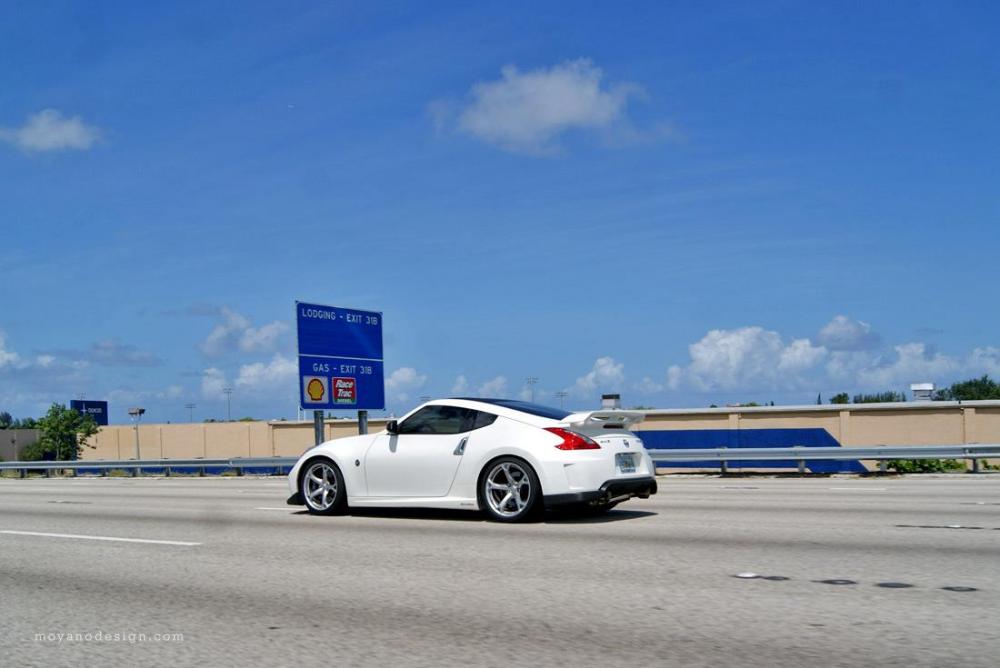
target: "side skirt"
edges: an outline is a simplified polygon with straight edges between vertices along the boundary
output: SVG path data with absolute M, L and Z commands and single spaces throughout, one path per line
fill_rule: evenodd
M 458 509 L 471 510 L 478 510 L 479 506 L 476 498 L 452 497 L 353 497 L 349 495 L 347 504 L 351 507 L 384 507 L 417 508 Z

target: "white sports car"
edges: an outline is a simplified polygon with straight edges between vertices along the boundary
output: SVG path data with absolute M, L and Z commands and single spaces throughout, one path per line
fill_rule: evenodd
M 457 398 L 427 402 L 398 420 L 389 421 L 383 432 L 328 441 L 305 452 L 289 473 L 290 505 L 304 505 L 313 514 L 334 514 L 348 507 L 410 507 L 480 509 L 496 520 L 508 522 L 526 519 L 545 508 L 575 504 L 600 512 L 634 496 L 645 498 L 657 491 L 654 466 L 640 439 L 628 429 L 642 419 L 643 413 L 615 410 L 574 413 L 514 400 Z

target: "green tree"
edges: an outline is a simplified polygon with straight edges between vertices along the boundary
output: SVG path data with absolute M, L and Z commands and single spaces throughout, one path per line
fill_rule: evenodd
M 38 428 L 38 420 L 28 417 L 14 420 L 11 426 L 12 429 L 34 429 Z
M 31 461 L 44 460 L 77 459 L 84 441 L 98 432 L 98 427 L 90 415 L 83 416 L 78 412 L 61 404 L 53 403 L 46 415 L 38 420 L 38 428 L 41 432 L 38 442 L 25 448 L 22 453 L 23 459 Z
M 991 379 L 987 374 L 979 378 L 958 382 L 945 389 L 939 391 L 934 395 L 936 400 L 968 401 L 979 400 L 1000 399 L 1000 384 Z
M 830 400 L 830 404 L 846 404 L 850 403 L 849 395 L 845 392 L 841 392 L 833 396 Z
M 0 429 L 6 429 L 10 428 L 13 423 L 13 418 L 9 412 L 4 411 L 0 413 Z
M 870 394 L 858 394 L 853 397 L 853 403 L 857 404 L 864 403 L 879 403 L 902 402 L 906 402 L 906 397 L 904 393 L 892 391 Z

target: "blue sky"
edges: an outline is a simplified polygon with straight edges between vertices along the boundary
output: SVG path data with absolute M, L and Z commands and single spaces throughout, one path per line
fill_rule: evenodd
M 521 396 L 526 376 L 537 376 L 540 400 L 591 407 L 603 391 L 621 391 L 626 405 L 696 406 L 737 401 L 811 402 L 839 391 L 901 389 L 916 381 L 948 382 L 1000 370 L 1000 312 L 992 306 L 997 290 L 1000 58 L 993 43 L 1000 13 L 992 3 L 592 3 L 199 3 L 180 8 L 137 3 L 15 2 L 0 27 L 0 227 L 0 406 L 17 416 L 41 414 L 52 401 L 108 398 L 114 421 L 126 421 L 127 405 L 144 404 L 152 421 L 184 420 L 192 402 L 196 419 L 224 416 L 223 386 L 234 386 L 233 415 L 293 417 L 296 403 L 294 299 L 384 311 L 389 409 L 399 414 L 427 395 L 471 394 Z

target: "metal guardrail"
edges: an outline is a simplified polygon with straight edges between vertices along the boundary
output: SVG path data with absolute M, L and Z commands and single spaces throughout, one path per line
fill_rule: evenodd
M 757 448 L 659 449 L 646 449 L 655 461 L 720 461 L 750 459 L 763 460 L 860 460 L 1000 458 L 1000 445 L 978 445 L 942 446 L 813 447 Z
M 111 471 L 119 470 L 128 471 L 135 477 L 144 469 L 162 470 L 168 477 L 174 470 L 193 470 L 201 475 L 205 475 L 207 469 L 223 469 L 236 471 L 237 475 L 242 475 L 248 469 L 290 469 L 297 461 L 299 457 L 262 457 L 256 458 L 204 459 L 99 460 L 35 461 L 0 462 L 0 470 L 18 470 L 21 477 L 25 477 L 28 471 L 44 471 L 47 476 L 54 470 L 71 470 L 75 472 L 85 472 L 96 471 L 105 476 Z
M 890 460 L 925 459 L 959 459 L 972 460 L 974 472 L 979 472 L 979 459 L 1000 458 L 1000 444 L 977 444 L 969 445 L 893 446 L 859 447 L 799 447 L 777 448 L 728 448 L 724 447 L 703 449 L 647 449 L 654 462 L 680 462 L 703 461 L 719 462 L 722 472 L 726 472 L 728 462 L 736 460 L 783 461 L 797 461 L 799 472 L 804 473 L 807 461 L 824 460 L 876 460 L 880 462 L 880 471 L 886 471 L 885 463 Z
M 699 461 L 718 462 L 725 473 L 727 463 L 736 460 L 779 461 L 797 461 L 801 472 L 805 472 L 806 462 L 812 460 L 875 460 L 883 462 L 898 459 L 959 459 L 972 460 L 974 472 L 979 470 L 979 459 L 1000 458 L 1000 444 L 977 444 L 973 445 L 942 445 L 920 446 L 746 448 L 670 449 L 646 449 L 655 462 L 684 462 Z M 261 457 L 256 458 L 203 459 L 105 460 L 39 461 L 0 462 L 0 470 L 18 470 L 23 478 L 29 470 L 44 471 L 50 476 L 52 470 L 97 471 L 105 475 L 114 470 L 128 471 L 137 476 L 144 469 L 157 469 L 169 476 L 173 470 L 194 470 L 204 475 L 207 469 L 235 470 L 239 476 L 249 469 L 290 469 L 299 457 Z

